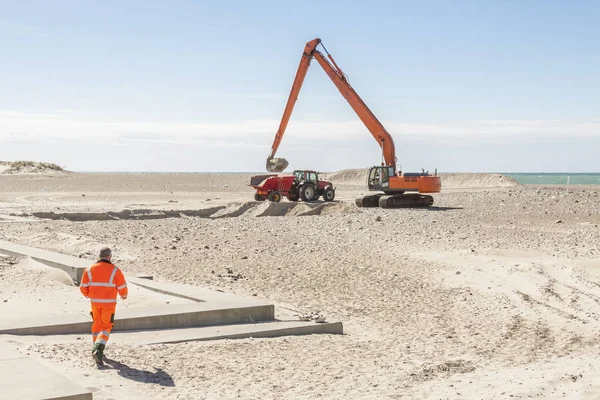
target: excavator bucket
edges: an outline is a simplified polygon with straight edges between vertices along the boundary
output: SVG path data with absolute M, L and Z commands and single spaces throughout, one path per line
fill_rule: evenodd
M 284 158 L 268 158 L 267 161 L 266 166 L 266 170 L 269 172 L 281 172 L 285 170 L 289 164 L 288 161 Z

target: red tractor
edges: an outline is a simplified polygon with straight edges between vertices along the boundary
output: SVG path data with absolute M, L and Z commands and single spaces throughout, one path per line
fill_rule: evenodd
M 306 202 L 315 201 L 322 196 L 325 201 L 333 201 L 335 197 L 335 189 L 331 182 L 320 180 L 316 171 L 310 170 L 295 170 L 291 176 L 279 176 L 274 174 L 268 175 L 259 175 L 251 177 L 251 181 L 250 186 L 257 190 L 254 197 L 258 201 L 263 201 L 267 199 L 274 202 L 279 202 L 284 195 L 289 201 L 296 201 L 301 200 Z

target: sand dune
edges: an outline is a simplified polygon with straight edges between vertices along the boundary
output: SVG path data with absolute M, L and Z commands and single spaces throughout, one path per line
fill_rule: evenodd
M 348 169 L 335 172 L 327 173 L 323 173 L 320 175 L 323 179 L 331 181 L 335 184 L 336 183 L 359 184 L 366 184 L 367 179 L 368 169 Z
M 56 164 L 50 163 L 27 161 L 15 161 L 11 162 L 5 161 L 0 161 L 0 174 L 44 174 L 69 173 Z
M 520 186 L 520 184 L 515 180 L 505 175 L 492 173 L 446 173 L 440 175 L 442 179 L 442 188 L 483 188 L 506 187 L 511 187 Z
M 479 188 L 508 187 L 519 186 L 519 183 L 510 177 L 501 174 L 491 173 L 440 173 L 439 175 L 442 179 L 442 188 Z M 331 173 L 323 174 L 323 178 L 331 181 L 335 183 L 341 183 L 361 185 L 366 184 L 368 169 L 349 169 Z

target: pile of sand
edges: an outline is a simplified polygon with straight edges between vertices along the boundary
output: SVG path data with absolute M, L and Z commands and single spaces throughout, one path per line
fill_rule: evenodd
M 32 217 L 50 220 L 61 220 L 82 222 L 91 221 L 147 220 L 151 220 L 192 217 L 213 219 L 224 218 L 251 217 L 276 216 L 303 216 L 327 214 L 344 214 L 357 212 L 354 206 L 345 203 L 316 201 L 308 203 L 304 202 L 292 202 L 286 201 L 278 203 L 269 201 L 259 202 L 255 201 L 249 202 L 242 202 L 236 201 L 226 205 L 200 209 L 188 210 L 161 210 L 139 209 L 105 212 L 76 212 L 58 213 L 53 211 L 47 212 L 22 213 L 14 216 L 27 218 Z
M 51 163 L 27 161 L 0 161 L 0 174 L 36 174 L 59 173 L 66 173 L 68 172 L 61 167 L 55 164 Z
M 442 181 L 442 188 L 446 187 L 451 188 L 475 188 L 508 187 L 513 187 L 521 185 L 517 181 L 505 175 L 493 173 L 447 173 L 445 174 L 440 174 Z
M 439 175 L 442 179 L 442 188 L 481 188 L 504 187 L 510 187 L 519 186 L 519 183 L 510 177 L 501 174 L 491 173 L 444 173 Z M 323 174 L 323 179 L 331 180 L 334 184 L 366 184 L 367 179 L 368 169 L 348 169 L 326 174 Z
M 335 185 L 336 183 L 359 184 L 365 184 L 367 180 L 368 169 L 364 169 L 354 169 L 340 170 L 340 171 L 323 174 L 321 174 L 321 178 L 327 180 L 331 181 Z

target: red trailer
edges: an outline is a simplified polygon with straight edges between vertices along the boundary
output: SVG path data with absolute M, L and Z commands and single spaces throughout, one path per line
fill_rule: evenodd
M 284 195 L 290 201 L 297 201 L 300 199 L 303 201 L 316 201 L 321 195 L 325 201 L 333 201 L 335 196 L 335 189 L 331 182 L 319 180 L 317 172 L 309 170 L 296 170 L 293 175 L 278 175 L 274 174 L 266 175 L 259 175 L 251 177 L 250 186 L 256 190 L 254 197 L 256 201 L 263 201 L 267 199 L 274 202 L 279 202 Z

